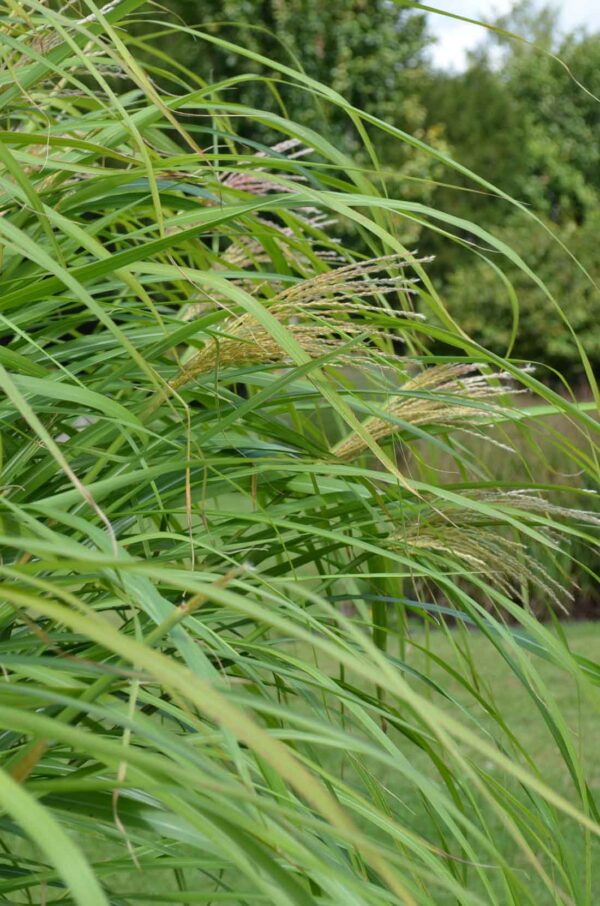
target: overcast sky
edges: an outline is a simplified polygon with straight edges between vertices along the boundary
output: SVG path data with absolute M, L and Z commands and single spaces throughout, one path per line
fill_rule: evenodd
M 429 14 L 430 28 L 439 40 L 432 48 L 431 52 L 436 65 L 442 67 L 462 68 L 465 62 L 466 52 L 480 42 L 483 29 L 439 15 Z M 564 30 L 571 30 L 579 26 L 586 26 L 591 31 L 600 31 L 600 0 L 558 0 L 553 5 L 561 9 L 561 24 Z M 494 18 L 495 14 L 507 11 L 513 5 L 509 0 L 427 0 L 427 5 L 458 14 L 485 21 Z

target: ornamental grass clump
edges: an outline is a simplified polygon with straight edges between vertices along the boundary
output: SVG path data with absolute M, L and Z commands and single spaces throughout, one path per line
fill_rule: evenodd
M 536 619 L 527 603 L 534 588 L 553 618 L 569 601 L 565 570 L 547 575 L 546 562 L 569 556 L 566 544 L 597 545 L 588 492 L 563 507 L 560 488 L 539 479 L 544 458 L 532 431 L 558 415 L 570 428 L 548 433 L 564 477 L 576 473 L 589 492 L 597 481 L 597 422 L 589 406 L 543 385 L 525 363 L 500 357 L 473 342 L 447 312 L 413 243 L 415 230 L 441 230 L 450 244 L 474 233 L 497 269 L 529 266 L 495 236 L 444 211 L 386 192 L 378 162 L 349 158 L 333 142 L 269 107 L 270 92 L 291 84 L 319 108 L 332 108 L 360 131 L 437 160 L 441 152 L 360 110 L 304 72 L 225 39 L 221 33 L 161 21 L 167 13 L 140 0 L 96 3 L 0 2 L 0 246 L 0 902 L 89 906 L 143 903 L 275 903 L 284 906 L 495 904 L 589 906 L 595 901 L 598 823 L 590 723 L 598 705 L 599 667 L 570 648 L 561 631 Z M 245 104 L 246 75 L 207 82 L 160 49 L 165 30 L 252 61 L 265 92 L 264 110 Z M 549 669 L 580 704 L 568 712 L 546 683 Z M 502 204 L 519 206 L 492 185 L 448 161 Z M 472 431 L 494 444 L 486 463 L 467 443 Z M 518 689 L 518 714 L 499 695 L 502 684 Z M 524 718 L 543 738 L 543 754 L 521 730 Z M 501 685 L 489 667 L 495 655 L 505 666 Z M 501 432 L 521 432 L 521 448 Z

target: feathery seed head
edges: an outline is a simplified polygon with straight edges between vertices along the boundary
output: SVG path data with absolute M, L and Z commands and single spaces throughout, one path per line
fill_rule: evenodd
M 269 313 L 286 326 L 295 339 L 312 358 L 318 358 L 340 347 L 351 338 L 361 336 L 368 332 L 369 338 L 390 336 L 390 331 L 377 326 L 376 316 L 382 311 L 375 304 L 364 300 L 374 296 L 394 292 L 411 293 L 414 282 L 401 275 L 396 276 L 380 273 L 407 262 L 399 256 L 387 256 L 334 269 L 299 282 L 281 291 L 269 306 Z M 212 338 L 191 360 L 186 367 L 171 383 L 173 389 L 179 388 L 195 377 L 218 368 L 239 367 L 254 364 L 288 364 L 285 353 L 267 329 L 253 316 L 247 313 L 227 320 L 220 336 Z M 359 353 L 349 358 L 340 355 L 339 362 L 355 362 L 367 359 L 368 351 L 363 346 Z M 386 318 L 396 318 L 399 324 L 402 318 L 421 316 L 411 312 L 386 312 Z
M 472 423 L 478 417 L 487 423 L 505 415 L 507 410 L 495 402 L 498 397 L 505 395 L 510 388 L 506 384 L 507 374 L 498 372 L 484 372 L 481 365 L 472 363 L 452 363 L 429 367 L 403 384 L 398 397 L 385 409 L 387 417 L 374 416 L 364 422 L 364 429 L 378 442 L 398 430 L 398 421 L 415 426 L 458 424 L 462 422 Z M 367 448 L 362 438 L 352 433 L 333 449 L 334 455 L 347 460 L 363 452 Z

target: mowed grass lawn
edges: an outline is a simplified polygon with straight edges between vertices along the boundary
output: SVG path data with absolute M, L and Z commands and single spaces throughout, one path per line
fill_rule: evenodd
M 430 651 L 450 666 L 458 667 L 464 651 L 477 667 L 479 690 L 484 698 L 495 703 L 499 711 L 508 718 L 509 728 L 543 772 L 543 778 L 556 792 L 575 802 L 572 782 L 550 733 L 539 712 L 503 659 L 477 631 L 431 630 L 426 643 Z M 593 792 L 600 794 L 600 720 L 589 704 L 581 700 L 574 685 L 563 672 L 539 658 L 532 656 L 536 668 L 579 742 Z M 161 872 L 158 865 L 153 873 L 138 872 L 132 863 L 130 868 L 104 877 L 111 888 L 130 902 L 177 903 L 177 882 L 172 872 Z M 425 672 L 436 681 L 485 727 L 487 719 L 482 709 L 449 674 L 419 649 L 426 641 L 421 624 L 412 624 L 405 657 L 412 668 Z M 382 782 L 405 811 L 407 826 L 433 842 L 436 838 L 421 799 L 409 785 L 401 786 L 395 774 L 393 778 L 381 777 Z M 495 842 L 509 863 L 520 868 L 530 878 L 533 890 L 539 889 L 539 906 L 551 902 L 506 829 L 488 813 L 490 806 L 481 803 L 495 835 Z M 600 663 L 600 623 L 563 623 L 563 629 L 572 651 Z M 108 849 L 104 840 L 94 841 L 88 839 L 82 841 L 90 859 L 118 859 L 122 867 L 128 858 L 125 845 L 118 843 Z M 573 841 L 575 851 L 582 833 L 566 818 L 565 833 Z M 348 780 L 352 771 L 335 757 L 326 767 L 332 771 L 342 771 Z M 413 763 L 423 769 L 426 759 L 416 748 L 406 745 Z M 205 902 L 200 896 L 200 889 L 210 890 L 211 885 L 197 875 L 199 902 Z M 592 903 L 600 903 L 600 878 L 596 877 Z M 600 876 L 600 847 L 594 845 L 593 856 Z M 526 795 L 517 785 L 508 783 L 518 799 Z M 436 704 L 444 706 L 442 699 L 434 690 L 431 694 Z M 439 904 L 457 902 L 440 893 Z M 491 762 L 483 764 L 484 769 L 494 772 L 495 766 Z M 474 878 L 474 892 L 481 893 Z M 423 685 L 417 681 L 417 688 L 423 694 Z M 190 867 L 193 863 L 193 852 L 189 851 Z M 328 664 L 321 662 L 320 666 L 327 670 Z
M 451 666 L 458 667 L 457 650 L 463 647 L 461 641 L 466 635 L 468 640 L 468 656 L 472 658 L 478 669 L 477 682 L 485 697 L 493 700 L 513 731 L 536 764 L 544 766 L 545 780 L 566 794 L 568 780 L 565 767 L 552 737 L 530 697 L 526 695 L 517 677 L 507 666 L 503 659 L 478 632 L 459 633 L 452 631 L 449 638 L 441 631 L 432 631 L 428 644 L 434 654 Z M 531 656 L 534 665 L 569 725 L 579 738 L 582 756 L 587 768 L 591 786 L 600 793 L 600 718 L 589 703 L 580 698 L 575 684 L 562 670 L 535 656 Z M 600 663 L 600 622 L 568 622 L 561 625 L 572 652 Z M 443 686 L 445 691 L 453 695 L 481 720 L 482 712 L 455 682 L 425 654 L 419 651 L 410 657 L 410 663 L 428 672 L 433 679 L 444 679 Z M 415 632 L 414 637 L 416 644 L 424 644 L 423 633 Z

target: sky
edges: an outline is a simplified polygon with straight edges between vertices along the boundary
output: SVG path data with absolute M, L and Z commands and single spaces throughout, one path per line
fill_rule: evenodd
M 429 14 L 430 29 L 439 40 L 431 50 L 434 64 L 442 68 L 462 69 L 466 61 L 466 52 L 482 40 L 482 29 L 444 16 Z M 561 25 L 565 32 L 581 26 L 587 26 L 589 31 L 600 31 L 600 0 L 555 0 L 553 5 L 561 10 Z M 482 20 L 493 19 L 496 14 L 505 12 L 513 5 L 509 0 L 426 0 L 427 5 L 460 15 Z

